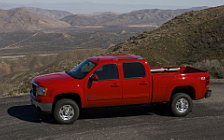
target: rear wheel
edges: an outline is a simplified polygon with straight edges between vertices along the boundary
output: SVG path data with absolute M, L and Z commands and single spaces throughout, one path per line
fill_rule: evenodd
M 190 96 L 184 93 L 179 93 L 175 94 L 172 98 L 171 104 L 170 105 L 172 114 L 175 116 L 180 117 L 188 115 L 192 110 L 193 105 L 192 100 Z
M 70 99 L 62 99 L 56 102 L 53 114 L 56 121 L 61 124 L 68 124 L 72 123 L 78 119 L 79 115 L 79 107 L 76 102 Z

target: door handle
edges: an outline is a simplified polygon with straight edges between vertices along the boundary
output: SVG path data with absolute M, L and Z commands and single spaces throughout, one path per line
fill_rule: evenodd
M 149 85 L 145 82 L 142 82 L 138 84 L 144 86 L 145 85 Z

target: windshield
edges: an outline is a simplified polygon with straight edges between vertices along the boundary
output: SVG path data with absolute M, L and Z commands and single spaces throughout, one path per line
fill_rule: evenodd
M 76 79 L 82 79 L 97 65 L 89 60 L 86 60 L 84 61 L 74 68 L 69 72 L 67 72 L 67 74 Z

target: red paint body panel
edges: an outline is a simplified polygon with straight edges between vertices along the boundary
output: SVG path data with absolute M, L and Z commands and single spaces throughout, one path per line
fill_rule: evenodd
M 166 67 L 155 67 L 151 68 L 146 60 L 138 56 L 130 55 L 114 55 L 110 56 L 99 56 L 89 58 L 87 59 L 97 64 L 83 79 L 79 80 L 74 78 L 70 76 L 64 72 L 56 73 L 35 77 L 33 80 L 38 86 L 45 87 L 48 89 L 46 96 L 38 96 L 34 97 L 38 102 L 49 103 L 53 103 L 56 96 L 67 93 L 71 93 L 79 95 L 81 99 L 81 106 L 84 108 L 95 107 L 112 106 L 125 105 L 138 104 L 142 104 L 156 102 L 169 102 L 174 89 L 180 87 L 191 87 L 195 90 L 195 95 L 194 99 L 200 99 L 205 97 L 205 93 L 208 89 L 207 86 L 209 77 L 209 73 L 205 72 L 189 67 L 184 66 Z M 99 68 L 106 64 L 116 64 L 118 69 L 119 78 L 118 80 L 98 81 L 93 82 L 90 89 L 88 86 L 89 77 Z M 124 76 L 122 64 L 127 62 L 138 62 L 143 64 L 145 69 L 146 74 L 144 78 L 129 79 L 125 79 Z
M 124 74 L 122 69 L 122 77 L 121 79 L 123 83 L 123 103 L 124 105 L 135 104 L 141 104 L 148 103 L 151 101 L 152 93 L 152 88 L 151 83 L 152 85 L 151 78 L 151 74 L 149 70 L 148 64 L 145 60 L 141 59 L 143 60 L 132 60 L 128 62 L 139 62 L 143 64 L 145 68 L 146 72 L 146 76 L 144 78 L 130 79 L 125 79 L 123 75 Z M 121 63 L 124 63 L 128 61 L 126 61 L 121 61 Z
M 119 80 L 111 80 L 107 81 L 97 81 L 93 82 L 92 87 L 90 88 L 86 88 L 86 91 L 85 91 L 88 104 L 89 107 L 105 106 L 118 105 L 122 105 L 122 88 L 121 81 Z M 118 86 L 116 88 L 112 87 L 114 86 Z
M 37 96 L 37 101 L 39 101 L 45 103 L 53 102 L 56 95 L 63 93 L 79 93 L 80 97 L 83 99 L 84 99 L 82 95 L 83 95 L 83 93 L 82 86 L 83 88 L 82 82 L 71 77 L 64 72 L 58 72 L 60 73 L 55 73 L 39 76 L 34 78 L 34 80 L 39 86 L 43 87 L 47 87 L 48 89 L 48 91 L 47 96 Z

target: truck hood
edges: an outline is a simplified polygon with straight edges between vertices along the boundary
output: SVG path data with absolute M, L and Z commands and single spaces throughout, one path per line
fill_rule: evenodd
M 46 87 L 53 84 L 60 83 L 64 83 L 70 81 L 74 83 L 78 82 L 78 80 L 71 77 L 67 74 L 64 72 L 60 72 L 56 73 L 48 74 L 38 76 L 33 79 L 33 83 L 34 82 L 40 86 Z

